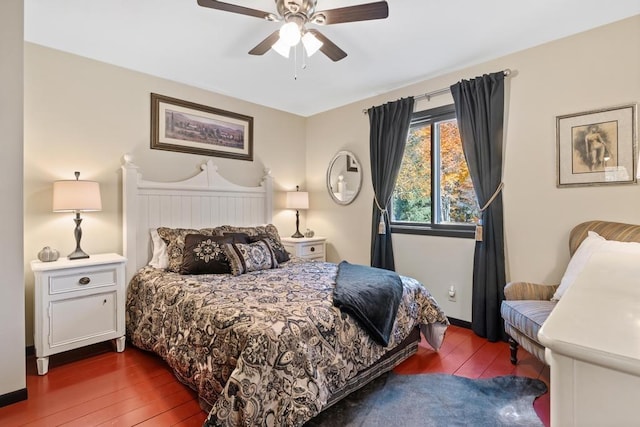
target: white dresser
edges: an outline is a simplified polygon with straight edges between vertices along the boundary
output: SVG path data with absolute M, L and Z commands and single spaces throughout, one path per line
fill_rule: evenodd
M 563 296 L 540 330 L 538 338 L 546 347 L 545 357 L 550 366 L 551 404 L 551 426 L 572 426 L 586 427 L 591 426 L 640 426 L 639 406 L 640 402 L 640 256 L 622 253 L 596 253 L 574 283 Z
M 300 238 L 285 237 L 281 237 L 282 243 L 286 250 L 293 255 L 303 259 L 325 261 L 326 259 L 326 237 L 314 237 L 308 238 L 304 237 Z
M 53 262 L 31 261 L 31 268 L 35 277 L 34 342 L 39 375 L 47 374 L 50 355 L 112 339 L 116 339 L 116 348 L 119 353 L 125 350 L 125 280 L 124 269 L 126 259 L 118 254 L 98 254 L 86 259 L 69 260 L 65 257 Z

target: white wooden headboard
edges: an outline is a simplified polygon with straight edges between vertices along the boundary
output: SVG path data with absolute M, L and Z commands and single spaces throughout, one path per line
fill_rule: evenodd
M 196 229 L 228 224 L 241 226 L 266 224 L 272 222 L 273 202 L 273 179 L 268 169 L 259 187 L 246 187 L 233 184 L 218 174 L 217 168 L 211 160 L 201 165 L 202 171 L 190 178 L 180 182 L 161 182 L 144 180 L 137 166 L 133 163 L 130 155 L 124 155 L 122 168 L 123 178 L 123 254 L 127 258 L 126 271 L 127 284 L 138 269 L 147 264 L 151 256 L 150 229 L 162 226 L 176 228 L 192 228 Z

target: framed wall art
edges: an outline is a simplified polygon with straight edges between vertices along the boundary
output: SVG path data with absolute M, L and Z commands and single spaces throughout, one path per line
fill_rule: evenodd
M 249 161 L 253 160 L 253 118 L 248 116 L 152 93 L 151 98 L 151 148 L 179 152 L 229 158 Z
M 556 116 L 557 152 L 557 162 L 558 172 L 557 183 L 558 187 L 592 185 L 636 183 L 637 154 L 637 104 L 631 104 L 614 107 L 560 116 Z

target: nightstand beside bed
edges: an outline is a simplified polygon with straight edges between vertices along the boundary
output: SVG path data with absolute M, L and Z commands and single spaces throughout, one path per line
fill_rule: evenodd
M 34 342 L 39 376 L 48 373 L 49 356 L 66 351 L 113 339 L 118 353 L 125 350 L 125 258 L 117 254 L 92 254 L 90 258 L 71 260 L 64 258 L 51 262 L 31 261 L 31 268 L 35 277 Z
M 309 238 L 305 237 L 301 238 L 281 237 L 282 244 L 289 253 L 297 257 L 310 260 L 326 261 L 326 237 L 311 237 Z

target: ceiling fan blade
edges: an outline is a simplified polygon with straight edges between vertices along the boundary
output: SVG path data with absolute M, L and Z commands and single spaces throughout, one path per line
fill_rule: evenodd
M 320 32 L 314 29 L 307 30 L 312 34 L 319 40 L 324 44 L 319 48 L 325 55 L 335 62 L 339 61 L 347 56 L 347 53 L 341 49 Z
M 311 18 L 311 21 L 318 24 L 334 24 L 368 20 L 383 19 L 388 18 L 388 5 L 386 1 L 375 2 L 353 6 L 320 11 L 316 12 Z
M 248 53 L 252 55 L 262 55 L 266 53 L 273 45 L 279 38 L 279 30 L 277 30 L 268 36 L 251 50 Z
M 256 17 L 264 19 L 273 20 L 274 14 L 262 11 L 241 6 L 231 4 L 215 0 L 197 0 L 197 3 L 201 6 L 224 11 Z

